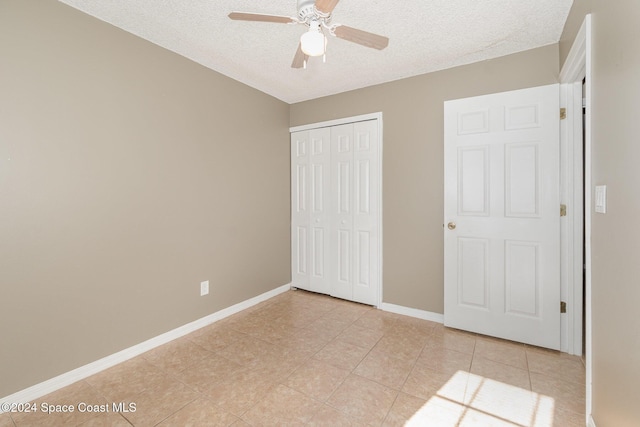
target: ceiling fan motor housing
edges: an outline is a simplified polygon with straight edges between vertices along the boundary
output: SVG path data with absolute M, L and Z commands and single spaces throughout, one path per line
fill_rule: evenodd
M 316 14 L 315 7 L 315 0 L 297 0 L 297 8 L 299 17 L 302 21 L 306 21 L 310 17 L 314 16 Z

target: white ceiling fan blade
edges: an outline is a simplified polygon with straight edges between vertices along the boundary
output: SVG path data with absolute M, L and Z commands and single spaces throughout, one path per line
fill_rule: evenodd
M 249 21 L 260 22 L 283 23 L 293 23 L 298 22 L 290 17 L 277 15 L 259 14 L 239 12 L 232 12 L 228 15 L 230 19 L 235 20 Z
M 339 0 L 316 0 L 315 4 L 315 8 L 319 11 L 323 13 L 328 14 L 332 12 L 336 6 Z
M 297 50 L 292 63 L 291 66 L 293 68 L 303 68 L 305 65 L 305 63 L 308 59 L 308 55 L 307 55 L 303 52 L 301 47 L 301 43 L 299 43 Z
M 376 49 L 381 50 L 387 47 L 389 42 L 388 38 L 383 36 L 346 26 L 342 25 L 338 25 L 333 32 L 335 36 L 364 46 Z

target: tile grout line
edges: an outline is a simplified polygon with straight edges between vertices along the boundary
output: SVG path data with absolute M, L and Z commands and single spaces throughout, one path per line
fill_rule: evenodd
M 300 393 L 317 402 L 322 406 L 326 406 L 331 408 L 337 411 L 347 418 L 351 419 L 350 416 L 339 409 L 332 406 L 328 403 L 329 400 L 342 385 L 346 380 L 350 374 L 356 375 L 354 372 L 359 364 L 349 371 L 349 375 L 345 376 L 345 377 L 335 388 L 323 402 L 303 392 Z M 308 357 L 307 361 L 311 360 L 315 360 L 322 363 L 327 363 L 318 359 L 314 359 L 314 356 L 320 352 L 335 340 L 341 341 L 337 339 L 345 330 L 351 326 L 367 312 L 365 311 L 364 313 L 353 320 L 349 323 L 343 328 L 333 337 L 324 345 L 319 349 Z M 338 306 L 333 309 L 329 310 L 324 314 L 316 319 L 314 320 L 318 320 L 334 311 L 338 310 L 340 307 Z M 295 369 L 284 378 L 288 378 L 302 366 L 302 364 Z M 287 384 L 282 384 L 282 380 L 278 383 L 288 388 Z M 242 415 L 244 416 L 249 410 L 248 410 Z M 242 417 L 241 419 L 246 422 Z M 301 329 L 307 329 L 305 327 Z M 319 408 L 318 411 L 319 412 L 321 408 Z M 291 390 L 298 391 L 293 389 Z
M 373 348 L 373 346 L 363 357 L 349 372 L 349 373 L 333 391 L 329 396 L 326 401 L 327 406 L 332 408 L 342 414 L 347 418 L 352 419 L 352 417 L 347 414 L 343 411 L 329 404 L 328 402 L 331 398 L 340 388 L 346 381 L 350 375 L 354 375 L 359 376 L 354 372 L 360 364 L 367 356 Z M 330 341 L 327 345 L 338 338 L 342 332 L 348 328 L 347 326 Z M 348 325 L 350 326 L 353 325 L 359 319 L 364 315 L 364 313 Z M 376 343 L 381 339 L 381 337 Z
M 415 360 L 414 360 L 410 369 L 401 386 L 399 392 L 401 392 L 405 385 L 409 377 L 415 368 L 417 364 L 417 363 L 425 349 L 428 343 L 427 339 L 421 348 L 419 353 Z M 428 335 L 433 336 L 434 332 L 432 327 L 432 332 Z
M 360 365 L 367 357 L 372 352 L 375 347 L 385 335 L 384 331 L 383 334 L 376 342 L 367 352 L 354 368 L 352 369 L 351 374 L 356 375 L 360 377 L 377 383 L 386 387 L 388 387 L 387 385 L 381 384 L 374 380 L 368 379 L 370 378 L 363 377 L 355 372 L 356 370 Z M 361 315 L 358 319 L 362 317 Z M 371 328 L 366 328 L 369 329 Z M 385 417 L 386 419 L 386 414 Z
M 396 396 L 383 420 L 382 425 L 386 421 L 390 414 L 392 409 L 399 397 L 408 379 L 415 368 L 419 359 L 427 345 L 428 341 L 429 340 L 425 340 L 424 344 L 422 346 L 418 355 L 413 362 L 408 372 L 398 390 Z M 432 336 L 434 332 L 432 327 L 431 333 L 428 336 Z
M 347 417 L 347 418 L 352 419 L 350 416 L 341 410 L 329 404 L 328 402 L 331 398 L 345 382 L 350 375 L 354 375 L 361 378 L 375 383 L 393 390 L 393 389 L 374 380 L 359 375 L 355 372 L 358 367 L 366 358 L 373 350 L 373 349 L 378 343 L 385 335 L 384 331 L 383 334 L 376 342 L 367 352 L 363 357 L 349 372 L 349 373 L 332 392 L 326 400 L 325 404 L 330 407 Z M 345 328 L 334 338 L 327 345 L 338 337 L 345 330 L 350 326 L 354 325 L 359 327 L 360 326 L 354 324 L 367 313 L 365 312 L 351 323 Z M 399 393 L 396 393 L 394 400 L 382 420 L 381 424 L 383 424 L 387 417 L 394 403 L 397 398 Z M 371 330 L 376 330 L 373 328 L 361 327 L 362 329 Z

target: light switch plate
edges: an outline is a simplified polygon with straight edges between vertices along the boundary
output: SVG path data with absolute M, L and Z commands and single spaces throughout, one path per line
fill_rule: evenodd
M 207 295 L 209 292 L 209 282 L 208 280 L 200 283 L 200 295 L 203 296 Z
M 606 185 L 595 186 L 595 213 L 606 213 Z

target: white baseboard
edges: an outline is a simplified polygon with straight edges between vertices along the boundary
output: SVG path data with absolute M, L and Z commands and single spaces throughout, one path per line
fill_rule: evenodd
M 435 313 L 427 311 L 406 307 L 388 303 L 381 303 L 378 308 L 385 311 L 417 318 L 434 322 L 440 323 L 444 323 L 444 318 L 443 314 Z
M 591 415 L 589 415 L 587 419 L 587 426 L 590 427 L 596 427 L 595 421 Z
M 152 349 L 206 326 L 267 300 L 289 290 L 291 285 L 287 284 L 199 319 L 138 344 L 78 368 L 0 399 L 0 413 L 5 412 L 1 409 L 4 403 L 24 403 L 31 402 L 36 399 L 130 359 Z

